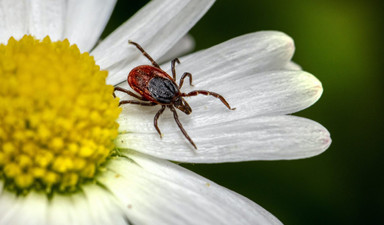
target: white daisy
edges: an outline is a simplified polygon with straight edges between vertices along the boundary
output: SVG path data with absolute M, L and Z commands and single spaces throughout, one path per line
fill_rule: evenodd
M 234 161 L 291 159 L 311 157 L 328 149 L 331 141 L 328 131 L 315 121 L 288 115 L 308 107 L 320 98 L 322 91 L 321 83 L 313 76 L 291 62 L 294 46 L 292 39 L 281 32 L 257 32 L 238 37 L 211 48 L 180 58 L 181 63 L 176 67 L 179 77 L 184 72 L 192 72 L 194 87 L 184 85 L 183 90 L 204 89 L 222 94 L 236 111 L 227 110 L 216 98 L 203 96 L 186 99 L 194 110 L 191 116 L 180 114 L 180 120 L 199 149 L 194 150 L 177 127 L 170 112 L 165 112 L 158 122 L 164 136 L 161 140 L 153 125 L 153 116 L 160 107 L 125 105 L 117 121 L 119 125 L 118 136 L 115 120 L 121 109 L 117 107 L 117 99 L 111 98 L 112 87 L 103 84 L 106 75 L 85 52 L 94 47 L 114 7 L 115 0 L 102 1 L 92 0 L 74 1 L 56 0 L 22 1 L 2 0 L 0 6 L 0 72 L 0 224 L 280 224 L 279 220 L 255 203 L 169 161 L 204 163 L 214 163 Z M 126 77 L 132 67 L 150 63 L 132 46 L 127 44 L 128 39 L 139 42 L 154 59 L 164 59 L 183 50 L 183 46 L 191 46 L 189 37 L 182 38 L 210 7 L 214 1 L 200 0 L 164 0 L 152 1 L 93 49 L 90 53 L 101 68 L 108 71 L 107 83 L 127 88 Z M 162 69 L 170 73 L 170 64 L 165 62 Z M 53 42 L 66 38 L 70 41 Z M 129 97 L 119 94 L 122 99 Z

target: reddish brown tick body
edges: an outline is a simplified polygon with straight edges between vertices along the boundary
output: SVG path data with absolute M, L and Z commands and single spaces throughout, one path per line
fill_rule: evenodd
M 189 77 L 190 81 L 190 85 L 192 85 L 192 75 L 187 72 L 182 75 L 179 85 L 176 84 L 176 79 L 175 64 L 180 62 L 176 57 L 171 63 L 172 77 L 165 72 L 160 67 L 144 50 L 139 44 L 129 41 L 129 43 L 135 45 L 143 54 L 146 57 L 150 60 L 153 66 L 147 65 L 143 65 L 133 68 L 128 76 L 127 80 L 131 88 L 139 94 L 138 95 L 128 90 L 119 87 L 115 87 L 114 91 L 119 91 L 123 92 L 142 101 L 130 100 L 121 101 L 118 105 L 127 104 L 136 104 L 146 106 L 150 106 L 161 105 L 161 109 L 156 114 L 154 118 L 154 125 L 161 138 L 162 135 L 158 127 L 157 122 L 159 117 L 167 107 L 172 111 L 175 121 L 184 135 L 193 146 L 196 150 L 197 148 L 195 144 L 184 129 L 178 118 L 175 107 L 188 115 L 193 111 L 188 104 L 183 98 L 184 97 L 196 96 L 197 94 L 210 95 L 220 99 L 227 108 L 233 110 L 222 96 L 216 93 L 203 90 L 196 90 L 189 93 L 185 93 L 179 92 L 182 86 L 185 78 Z

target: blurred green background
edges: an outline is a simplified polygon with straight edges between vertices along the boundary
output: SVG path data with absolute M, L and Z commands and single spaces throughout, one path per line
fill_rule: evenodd
M 383 118 L 383 40 L 382 5 L 376 4 L 372 1 L 322 0 L 307 1 L 303 0 L 236 0 L 218 0 L 211 9 L 190 32 L 196 40 L 196 50 L 206 48 L 243 34 L 261 30 L 277 30 L 285 32 L 295 40 L 296 50 L 294 61 L 301 65 L 303 69 L 313 74 L 323 83 L 324 91 L 322 98 L 313 106 L 297 114 L 317 121 L 330 131 L 333 141 L 331 146 L 324 154 L 308 159 L 285 161 L 261 161 L 207 165 L 182 165 L 214 181 L 251 199 L 272 213 L 286 224 L 384 224 L 384 213 L 383 156 L 382 138 L 384 133 Z M 140 9 L 148 1 L 124 1 L 120 0 L 103 35 L 104 37 Z

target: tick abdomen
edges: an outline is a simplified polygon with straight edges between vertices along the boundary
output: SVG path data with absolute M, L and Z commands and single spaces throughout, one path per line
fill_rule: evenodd
M 154 99 L 160 103 L 167 104 L 171 103 L 174 97 L 178 92 L 178 89 L 174 82 L 168 79 L 165 79 L 161 77 L 154 77 L 149 81 L 148 85 L 148 89 Z

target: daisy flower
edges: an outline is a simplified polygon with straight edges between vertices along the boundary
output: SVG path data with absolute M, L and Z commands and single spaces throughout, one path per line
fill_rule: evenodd
M 273 31 L 256 32 L 238 37 L 208 49 L 182 57 L 175 71 L 192 73 L 194 87 L 184 86 L 183 91 L 190 89 L 205 89 L 222 94 L 236 110 L 228 110 L 215 98 L 203 96 L 187 99 L 194 112 L 191 116 L 180 114 L 181 122 L 199 149 L 195 151 L 175 124 L 171 112 L 164 112 L 158 123 L 165 136 L 161 140 L 153 125 L 153 117 L 158 108 L 129 105 L 118 107 L 119 99 L 112 98 L 113 86 L 128 88 L 125 78 L 133 67 L 149 63 L 145 57 L 128 43 L 128 39 L 139 42 L 155 60 L 169 58 L 191 48 L 192 42 L 186 34 L 214 2 L 207 0 L 174 0 L 152 1 L 105 39 L 96 45 L 115 4 L 115 0 L 51 1 L 47 0 L 25 1 L 2 0 L 0 6 L 0 224 L 280 224 L 279 220 L 260 206 L 246 198 L 169 161 L 193 163 L 213 163 L 258 160 L 276 160 L 305 158 L 320 154 L 328 148 L 331 141 L 328 131 L 321 125 L 311 120 L 288 115 L 308 107 L 318 100 L 323 90 L 320 82 L 291 61 L 294 50 L 293 40 L 285 34 Z M 170 62 L 160 65 L 164 71 L 170 72 Z M 129 99 L 126 95 L 118 93 L 120 99 Z

